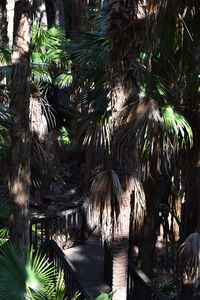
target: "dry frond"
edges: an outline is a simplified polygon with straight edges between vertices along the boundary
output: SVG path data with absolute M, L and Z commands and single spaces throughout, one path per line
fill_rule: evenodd
M 179 256 L 180 272 L 182 277 L 185 284 L 191 284 L 193 283 L 200 278 L 200 234 L 196 232 L 196 233 L 191 233 L 182 245 L 181 244 Z
M 162 147 L 158 147 L 162 138 L 162 121 L 160 113 L 156 103 L 153 99 L 146 98 L 142 100 L 133 105 L 133 106 L 119 128 L 116 133 L 115 138 L 113 145 L 113 157 L 116 157 L 119 162 L 123 165 L 128 165 L 132 164 L 134 151 L 136 149 L 141 152 L 141 154 L 149 158 L 153 157 L 160 157 L 162 152 Z
M 134 229 L 138 230 L 139 229 L 142 227 L 144 221 L 144 217 L 146 212 L 146 200 L 144 190 L 141 182 L 136 178 L 135 177 L 132 181 L 132 184 L 134 192 L 134 206 L 132 214 L 133 214 L 134 225 Z
M 114 226 L 115 226 L 116 230 L 120 229 L 120 224 L 118 218 L 119 213 L 122 202 L 122 188 L 118 176 L 115 171 L 111 170 L 112 171 L 106 171 L 99 174 L 94 178 L 93 182 L 91 187 L 92 199 L 90 206 L 90 211 L 89 215 L 90 219 L 92 225 L 96 225 L 101 229 L 102 233 L 102 240 L 111 240 Z

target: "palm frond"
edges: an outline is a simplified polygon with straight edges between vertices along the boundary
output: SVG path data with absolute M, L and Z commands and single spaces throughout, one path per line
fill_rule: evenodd
M 56 170 L 52 165 L 49 154 L 38 140 L 33 138 L 32 140 L 31 149 L 31 183 L 34 187 L 39 188 L 43 186 L 47 186 L 52 180 L 56 180 L 63 184 L 63 182 L 60 177 L 56 174 Z
M 11 49 L 7 47 L 0 47 L 0 63 L 3 64 L 8 64 L 11 60 Z
M 61 74 L 56 78 L 54 83 L 56 83 L 54 84 L 61 88 L 67 87 L 71 85 L 73 81 L 73 75 L 70 73 L 63 73 Z
M 170 143 L 171 147 L 173 147 L 177 149 L 177 151 L 182 148 L 187 148 L 187 146 L 192 147 L 193 143 L 193 135 L 192 128 L 184 117 L 184 116 L 174 110 L 172 106 L 167 106 L 163 108 L 162 109 L 162 116 L 166 130 L 166 134 L 169 136 L 165 139 L 171 139 Z
M 44 65 L 38 64 L 34 64 L 32 70 L 31 74 L 31 78 L 32 82 L 37 83 L 35 84 L 46 83 L 52 83 L 52 78 L 48 70 L 44 68 Z
M 187 284 L 191 284 L 198 280 L 200 276 L 200 234 L 196 232 L 197 233 L 194 233 L 190 234 L 183 244 L 181 245 L 180 249 L 179 258 L 179 262 L 180 272 L 184 282 Z
M 54 288 L 55 270 L 53 266 L 48 262 L 46 258 L 37 252 L 33 257 L 33 251 L 31 250 L 26 266 L 27 277 L 26 284 L 27 291 L 30 298 L 36 299 L 40 300 L 42 295 L 43 296 L 44 300 L 46 296 L 48 300 L 49 299 L 53 298 L 54 292 Z
M 159 143 L 159 139 L 161 131 L 161 117 L 160 112 L 154 100 L 146 98 L 135 103 L 127 114 L 126 113 L 121 125 L 117 130 L 114 140 L 112 154 L 121 164 L 122 166 L 133 165 L 134 148 L 135 149 L 144 155 L 151 156 L 156 156 L 161 154 L 157 146 Z
M 25 268 L 26 261 L 26 257 L 24 253 L 16 250 L 13 246 L 6 242 L 0 249 L 0 298 L 5 299 L 12 299 L 21 300 L 25 298 L 26 288 L 26 282 L 27 276 Z
M 62 272 L 58 273 L 51 263 L 43 256 L 39 252 L 35 253 L 31 250 L 29 256 L 23 250 L 17 249 L 8 242 L 0 247 L 0 299 L 11 299 L 22 300 L 26 299 L 33 300 L 50 300 L 54 299 L 59 300 L 67 300 L 65 293 L 65 289 L 63 276 Z M 75 294 L 74 300 L 77 298 Z
M 146 212 L 146 199 L 143 186 L 141 180 L 138 175 L 139 174 L 135 174 L 132 179 L 131 182 L 134 198 L 133 197 L 134 202 L 133 205 L 133 209 L 132 213 L 134 222 L 133 225 L 134 230 L 139 230 L 142 226 L 144 223 L 144 219 Z
M 152 162 L 155 162 L 159 172 L 162 161 L 166 167 L 169 166 L 171 156 L 180 150 L 192 146 L 193 136 L 192 130 L 189 124 L 183 116 L 175 111 L 170 105 L 160 110 L 155 101 L 151 99 L 146 98 L 134 104 L 127 115 L 124 118 L 121 125 L 117 131 L 116 134 L 113 146 L 113 155 L 116 155 L 117 159 L 121 164 L 123 166 L 132 164 L 134 149 L 137 149 L 142 156 L 148 169 L 147 169 L 145 174 L 149 174 L 148 170 Z
M 106 171 L 99 174 L 95 177 L 92 183 L 91 190 L 92 196 L 92 200 L 90 206 L 90 219 L 92 224 L 97 226 L 101 229 L 102 233 L 102 240 L 111 240 L 113 232 L 113 228 L 116 228 L 116 230 L 120 230 L 120 222 L 118 219 L 120 208 L 122 204 L 122 188 L 118 177 L 115 171 L 111 170 L 112 171 Z

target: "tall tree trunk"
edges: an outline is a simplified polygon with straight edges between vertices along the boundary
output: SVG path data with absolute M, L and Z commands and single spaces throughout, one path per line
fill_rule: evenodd
M 15 0 L 7 0 L 7 6 L 6 4 L 7 10 L 7 32 L 9 47 L 12 48 L 13 44 L 13 36 L 14 22 L 13 24 L 14 20 L 14 12 Z
M 114 231 L 113 242 L 112 246 L 113 250 L 113 265 L 112 290 L 114 293 L 112 300 L 126 300 L 127 296 L 127 286 L 128 264 L 129 242 L 130 221 L 131 205 L 131 196 L 132 188 L 130 187 L 123 191 L 122 199 L 123 203 L 123 207 L 121 207 L 120 213 L 118 217 L 121 222 L 123 226 L 121 226 L 120 231 Z
M 141 245 L 140 249 L 141 253 L 141 262 L 140 266 L 144 273 L 152 280 L 153 274 L 154 259 L 155 253 L 155 244 L 157 236 L 158 224 L 158 206 L 159 199 L 155 192 L 156 190 L 156 185 L 154 181 L 153 180 L 149 180 L 146 185 L 145 192 L 146 192 L 147 212 L 145 218 L 145 220 L 142 234 L 141 239 Z M 141 295 L 142 293 L 144 291 L 141 291 Z M 151 257 L 151 259 L 148 258 Z
M 111 157 L 110 166 L 118 174 L 120 182 L 122 186 L 122 206 L 118 218 L 121 227 L 119 231 L 114 230 L 113 245 L 113 278 L 112 280 L 113 300 L 126 300 L 127 296 L 127 283 L 129 243 L 130 222 L 131 202 L 131 196 L 133 191 L 136 178 L 136 167 L 134 170 L 134 163 L 139 160 L 133 146 L 130 141 L 126 149 L 123 149 L 118 138 L 118 132 L 127 129 L 123 122 L 124 112 L 130 102 L 135 100 L 138 91 L 137 84 L 137 69 L 133 63 L 138 59 L 138 45 L 140 45 L 140 40 L 136 26 L 138 2 L 136 1 L 112 0 L 108 8 L 109 20 L 109 26 L 108 31 L 111 42 L 111 47 L 109 59 L 110 71 L 110 82 L 112 89 L 112 104 L 111 102 L 112 116 Z M 122 157 L 118 158 L 118 150 L 122 152 Z M 123 152 L 127 152 L 127 157 L 123 154 Z
M 87 0 L 73 0 L 72 5 L 72 29 L 75 30 L 85 30 L 86 28 L 88 18 L 87 11 Z
M 31 12 L 32 0 L 17 0 L 15 4 L 14 33 L 14 45 L 12 59 L 13 65 L 13 69 L 11 87 L 11 107 L 14 117 L 14 125 L 11 133 L 12 145 L 12 153 L 10 173 L 10 181 L 9 185 L 10 189 L 11 205 L 10 230 L 10 237 L 12 242 L 23 245 L 23 246 L 27 247 L 29 243 L 29 219 L 28 215 L 29 211 L 30 175 L 30 141 L 29 118 L 30 94 L 30 85 L 29 81 L 30 69 L 30 53 L 31 31 Z
M 64 1 L 62 0 L 45 0 L 46 4 L 47 14 L 48 23 L 48 27 L 54 26 L 58 26 L 64 28 L 65 26 L 65 14 Z
M 43 24 L 44 27 L 47 28 L 47 20 L 46 5 L 45 0 L 33 0 L 33 5 L 34 15 L 37 21 L 39 21 L 39 23 Z
M 7 21 L 6 18 L 6 0 L 1 0 L 0 5 L 0 47 L 3 43 L 4 45 L 4 42 L 6 38 Z

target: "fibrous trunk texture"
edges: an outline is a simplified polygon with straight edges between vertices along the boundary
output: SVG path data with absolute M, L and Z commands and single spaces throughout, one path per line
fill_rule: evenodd
M 127 284 L 128 264 L 129 242 L 130 217 L 131 199 L 131 189 L 127 188 L 126 187 L 126 191 L 123 191 L 122 196 L 123 206 L 120 211 L 118 218 L 119 218 L 121 224 L 119 230 L 115 231 L 114 229 L 113 244 L 113 271 L 112 286 L 112 290 L 114 293 L 112 300 L 117 300 L 121 299 L 126 300 L 127 296 Z
M 110 160 L 107 167 L 115 171 L 119 178 L 120 183 L 122 187 L 122 202 L 118 218 L 119 227 L 114 226 L 112 249 L 113 249 L 113 276 L 112 280 L 113 300 L 127 300 L 127 294 L 128 252 L 129 246 L 130 219 L 131 207 L 131 198 L 134 188 L 139 186 L 138 178 L 136 174 L 137 167 L 135 167 L 136 163 L 137 151 L 134 151 L 134 147 L 132 143 L 124 149 L 118 138 L 119 130 L 122 135 L 126 129 L 124 118 L 124 114 L 129 103 L 135 101 L 138 90 L 137 83 L 137 65 L 136 61 L 138 57 L 140 41 L 139 29 L 140 23 L 136 22 L 137 18 L 137 1 L 130 1 L 116 0 L 110 2 L 108 7 L 109 23 L 108 32 L 111 42 L 111 48 L 109 58 L 110 82 L 112 92 L 111 97 L 112 120 L 111 137 L 111 151 Z M 137 197 L 135 192 L 135 199 Z
M 15 3 L 14 35 L 14 45 L 12 59 L 13 65 L 13 69 L 11 87 L 11 107 L 14 118 L 13 128 L 11 133 L 12 145 L 12 154 L 10 172 L 10 186 L 11 206 L 10 229 L 10 237 L 12 242 L 19 244 L 21 244 L 26 247 L 29 242 L 29 221 L 28 217 L 29 203 L 30 173 L 30 141 L 29 118 L 30 94 L 29 73 L 30 75 L 30 52 L 31 30 L 31 0 L 20 0 Z

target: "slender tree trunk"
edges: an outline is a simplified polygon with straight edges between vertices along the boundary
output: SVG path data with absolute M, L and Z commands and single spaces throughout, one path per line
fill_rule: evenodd
M 146 186 L 145 190 L 146 192 L 147 211 L 144 224 L 143 231 L 141 239 L 142 239 L 141 244 L 141 262 L 140 266 L 144 273 L 151 279 L 152 279 L 153 275 L 153 271 L 155 252 L 155 245 L 157 236 L 158 224 L 158 209 L 159 199 L 155 192 L 156 188 L 156 183 L 151 180 L 150 179 Z M 148 258 L 151 257 L 151 259 Z M 143 292 L 142 290 L 141 293 Z
M 87 0 L 73 0 L 72 5 L 72 29 L 75 30 L 85 30 L 86 28 L 87 23 L 88 19 L 87 10 Z
M 48 23 L 48 27 L 54 26 L 58 26 L 64 28 L 65 26 L 65 14 L 64 1 L 62 0 L 45 0 L 46 4 L 47 14 Z
M 39 21 L 39 23 L 43 24 L 44 27 L 47 28 L 47 20 L 46 5 L 45 0 L 33 0 L 33 5 L 34 15 L 37 21 Z
M 119 231 L 114 231 L 113 243 L 112 248 L 113 246 L 113 271 L 112 286 L 112 290 L 114 293 L 112 300 L 126 300 L 127 296 L 127 284 L 128 264 L 129 242 L 130 221 L 131 203 L 131 189 L 127 188 L 123 193 L 123 206 L 120 211 L 119 219 L 122 223 L 122 226 Z
M 118 130 L 123 130 L 123 113 L 130 102 L 134 100 L 138 92 L 137 83 L 137 70 L 133 64 L 138 58 L 138 46 L 140 43 L 136 22 L 137 18 L 137 11 L 138 1 L 112 0 L 108 8 L 109 22 L 108 32 L 111 42 L 111 47 L 109 59 L 110 68 L 110 82 L 112 89 L 112 101 L 111 105 L 112 113 L 112 120 L 111 155 L 111 168 L 117 172 L 123 190 L 122 197 L 123 203 L 118 218 L 121 225 L 120 231 L 114 231 L 113 244 L 113 275 L 112 282 L 113 300 L 127 300 L 127 284 L 128 264 L 130 221 L 131 203 L 131 197 L 134 187 L 135 172 L 134 167 L 134 161 L 136 162 L 134 155 L 134 147 L 131 143 L 127 149 L 123 149 L 117 137 Z M 123 154 L 124 150 L 128 155 L 127 161 L 125 157 L 119 158 L 117 153 L 119 149 Z
M 9 42 L 7 43 L 9 43 L 9 47 L 12 48 L 13 44 L 13 36 L 14 22 L 13 24 L 14 20 L 14 12 L 15 0 L 7 0 L 7 6 L 6 4 L 7 12 L 7 34 Z
M 10 188 L 11 206 L 10 229 L 10 238 L 12 242 L 23 245 L 23 246 L 27 247 L 29 243 L 29 220 L 28 216 L 29 210 L 30 174 L 30 141 L 29 118 L 30 94 L 30 85 L 29 81 L 30 69 L 30 53 L 31 31 L 31 8 L 32 4 L 31 0 L 18 0 L 15 4 L 14 35 L 14 44 L 12 60 L 13 62 L 13 69 L 11 87 L 11 107 L 14 117 L 14 125 L 11 133 L 12 145 L 12 153 L 10 173 Z
M 6 13 L 6 0 L 1 0 L 0 5 L 0 47 L 3 43 L 4 44 L 5 39 L 6 35 L 7 26 Z

